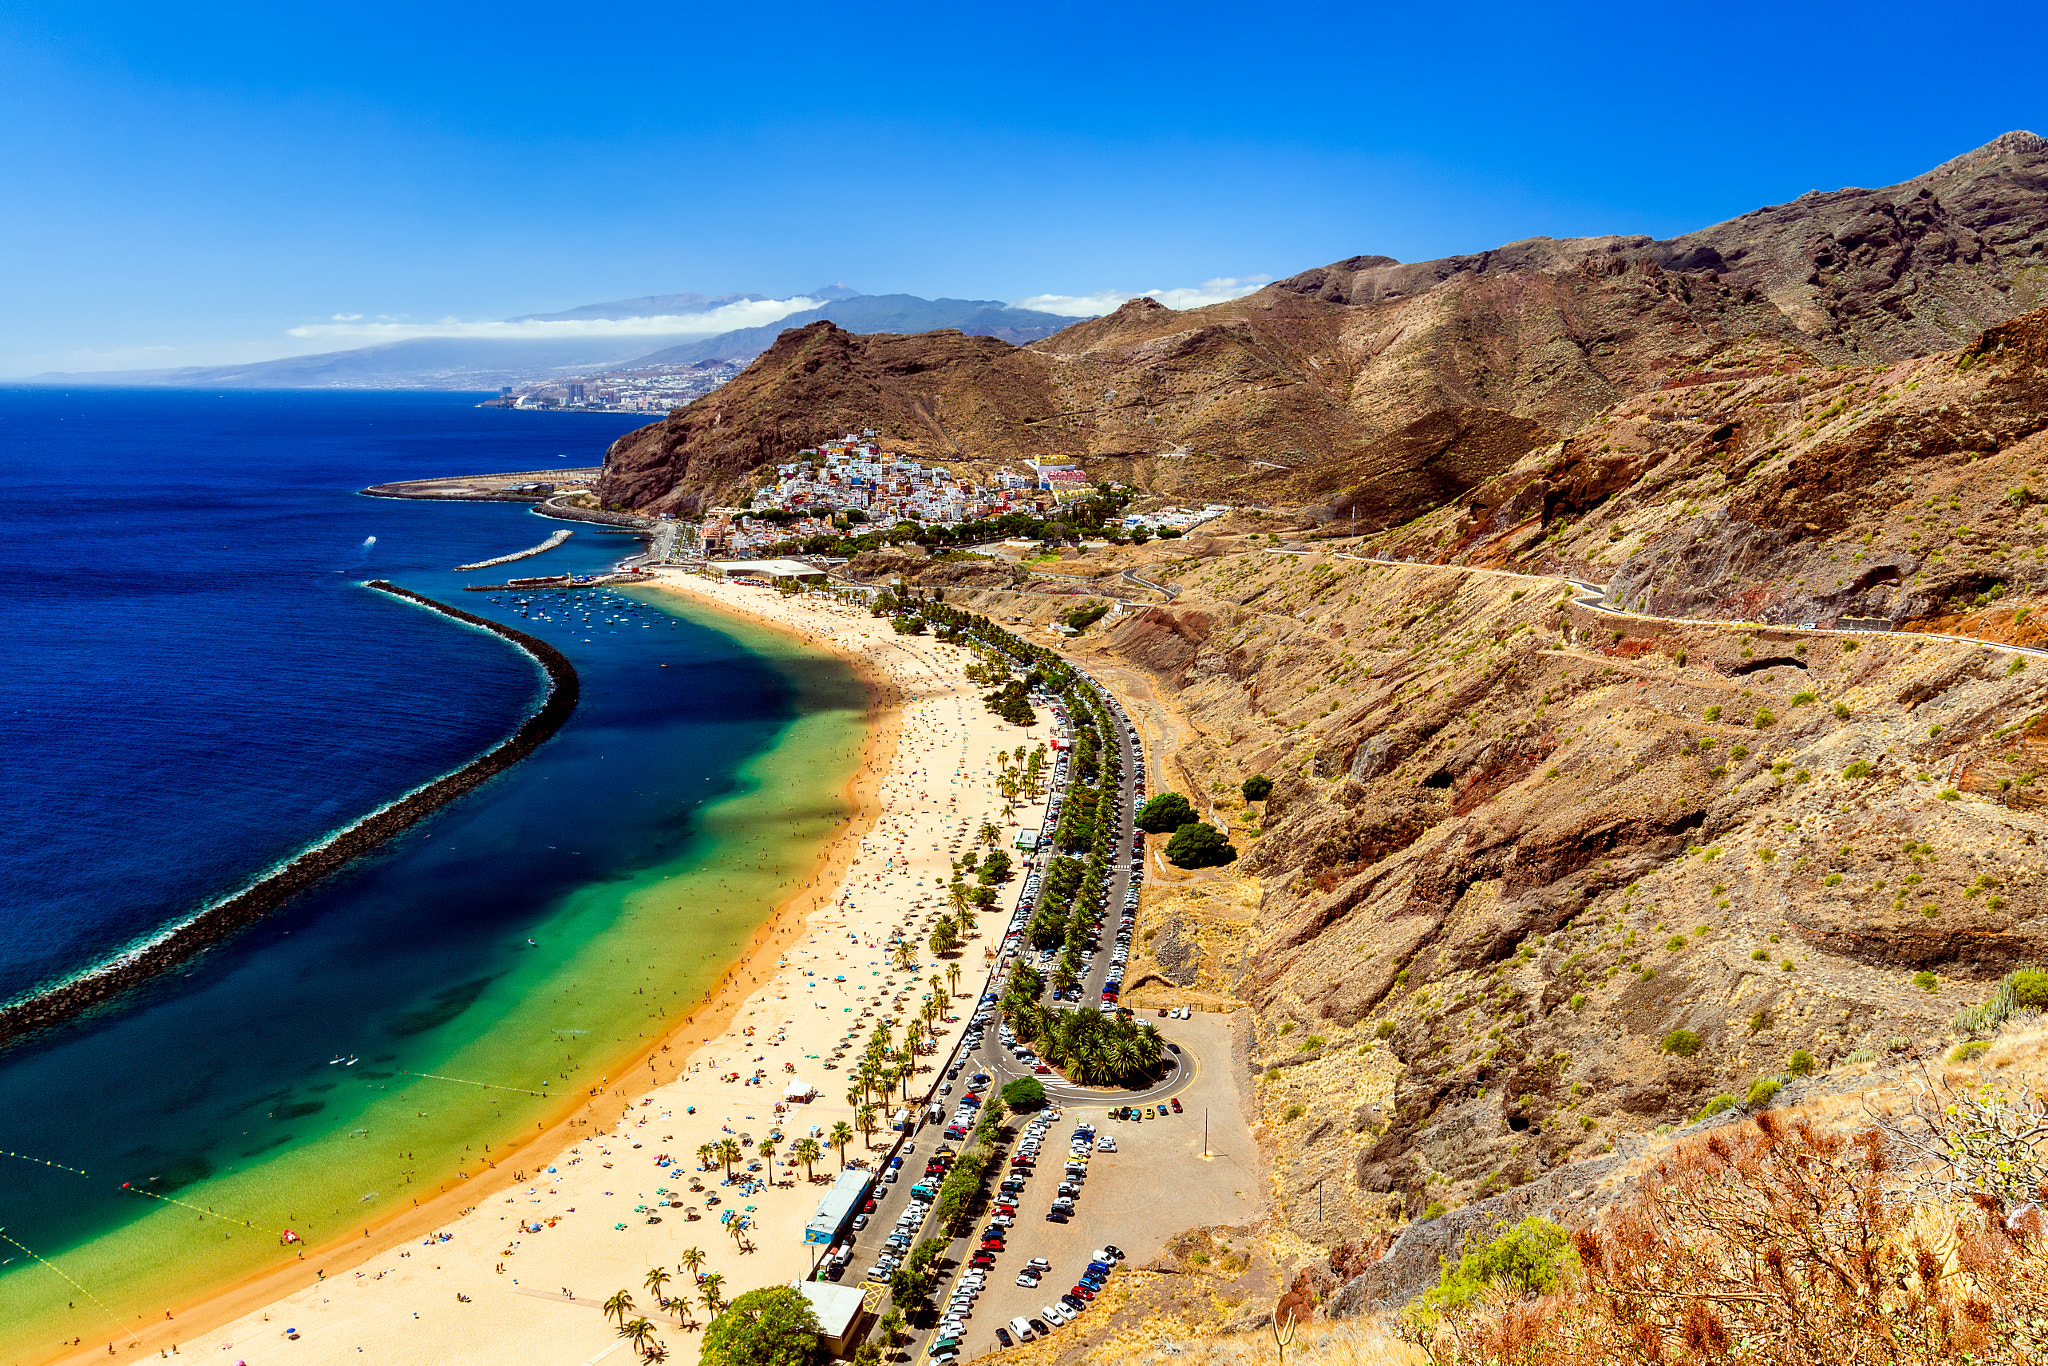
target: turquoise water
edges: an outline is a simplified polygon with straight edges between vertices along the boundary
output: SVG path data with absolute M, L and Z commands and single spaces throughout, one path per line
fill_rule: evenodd
M 543 636 L 571 657 L 583 683 L 579 711 L 540 751 L 236 939 L 90 1018 L 0 1056 L 0 1147 L 90 1174 L 0 1157 L 0 1296 L 0 1360 L 33 1359 L 67 1336 L 92 1337 L 288 1255 L 276 1237 L 288 1225 L 316 1242 L 410 1201 L 560 1106 L 524 1091 L 580 1090 L 701 994 L 846 814 L 840 794 L 858 759 L 866 694 L 846 668 L 734 622 L 607 591 L 533 596 L 528 607 L 459 589 L 504 568 L 457 576 L 447 566 L 525 548 L 559 527 L 519 507 L 359 499 L 350 491 L 375 480 L 544 463 L 509 436 L 556 445 L 583 419 L 496 413 L 444 395 L 93 395 L 28 399 L 0 390 L 10 454 L 48 507 L 68 499 L 57 456 L 84 506 L 10 530 L 51 564 L 43 592 L 0 602 L 35 649 L 18 659 L 9 783 L 36 798 L 0 847 L 0 978 L 17 991 L 87 965 L 404 789 L 462 762 L 512 728 L 539 694 L 538 672 L 505 642 L 357 587 L 377 575 Z M 511 572 L 600 569 L 636 543 L 579 529 L 568 544 Z M 253 1223 L 253 1231 L 121 1189 L 124 1183 Z M 613 432 L 583 428 L 568 463 L 591 463 Z M 467 443 L 467 422 L 497 436 Z

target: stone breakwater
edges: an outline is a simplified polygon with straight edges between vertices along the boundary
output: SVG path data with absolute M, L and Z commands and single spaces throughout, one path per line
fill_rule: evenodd
M 365 586 L 503 637 L 534 660 L 549 682 L 543 701 L 510 736 L 466 764 L 415 789 L 308 848 L 239 891 L 200 910 L 144 942 L 70 980 L 0 1007 L 0 1048 L 80 1015 L 159 973 L 219 943 L 434 811 L 523 759 L 557 731 L 577 707 L 580 681 L 569 659 L 545 641 L 382 580 L 372 580 Z
M 456 566 L 456 572 L 469 571 L 511 562 L 541 554 L 560 545 L 575 534 L 573 530 L 563 529 L 555 532 L 544 542 L 521 551 L 490 559 Z

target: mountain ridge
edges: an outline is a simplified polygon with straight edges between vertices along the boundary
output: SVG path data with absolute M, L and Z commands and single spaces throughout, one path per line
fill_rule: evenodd
M 731 456 L 791 435 L 820 438 L 799 407 L 846 426 L 870 399 L 869 421 L 906 453 L 1013 460 L 1039 455 L 1096 460 L 1112 479 L 1143 469 L 1160 493 L 1252 501 L 1300 499 L 1383 479 L 1409 491 L 1381 502 L 1378 525 L 1395 525 L 1499 472 L 1515 459 L 1620 402 L 1711 364 L 1754 370 L 1891 360 L 1960 346 L 1987 328 L 2048 301 L 2048 140 L 2015 131 L 1894 187 L 1816 192 L 1661 242 L 1643 235 L 1522 240 L 1485 252 L 1408 264 L 1362 255 L 1292 275 L 1243 298 L 1180 312 L 1141 299 L 1006 353 L 961 354 L 948 342 L 903 338 L 837 351 L 849 389 L 834 393 L 771 346 L 747 385 L 697 401 L 720 405 L 713 427 L 681 414 L 616 443 L 599 494 L 622 505 L 681 511 L 735 495 L 749 475 Z M 1009 411 L 1007 420 L 940 433 L 924 418 L 887 425 L 894 413 Z M 1007 410 L 1027 369 L 1041 398 L 1038 408 Z

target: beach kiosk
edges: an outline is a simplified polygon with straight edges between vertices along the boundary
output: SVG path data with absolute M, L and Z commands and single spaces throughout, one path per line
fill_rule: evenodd
M 819 1324 L 822 1344 L 832 1356 L 849 1358 L 859 1341 L 864 1317 L 868 1311 L 863 1288 L 837 1285 L 828 1282 L 800 1280 L 790 1284 L 809 1301 Z
M 827 1248 L 836 1242 L 866 1198 L 873 1178 L 873 1173 L 852 1169 L 843 1171 L 818 1205 L 816 1212 L 806 1226 L 803 1240 L 806 1245 Z
M 797 1078 L 793 1078 L 785 1088 L 784 1098 L 787 1103 L 808 1103 L 815 1099 L 817 1092 L 816 1087 Z

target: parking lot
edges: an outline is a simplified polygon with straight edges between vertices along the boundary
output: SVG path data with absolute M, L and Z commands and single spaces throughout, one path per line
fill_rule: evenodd
M 1019 1316 L 1040 1320 L 1056 1335 L 1068 1329 L 1049 1322 L 1043 1310 L 1075 1285 L 1093 1251 L 1112 1244 L 1127 1255 L 1108 1279 L 1104 1294 L 1115 1295 L 1117 1273 L 1156 1258 L 1171 1237 L 1192 1227 L 1248 1222 L 1264 1205 L 1260 1160 L 1231 1075 L 1231 1023 L 1227 1016 L 1197 1014 L 1188 1021 L 1153 1021 L 1181 1048 L 1184 1061 L 1172 1095 L 1182 1103 L 1182 1114 L 1137 1122 L 1110 1120 L 1111 1098 L 1067 1104 L 1046 1129 L 1041 1153 L 1018 1201 L 1016 1220 L 964 1322 L 958 1354 L 965 1360 L 1002 1348 L 994 1330 Z M 1092 1152 L 1069 1223 L 1046 1222 L 1074 1130 L 1085 1123 L 1115 1142 L 1116 1152 Z M 953 1263 L 936 1296 L 943 1313 L 979 1236 L 954 1242 L 948 1256 Z M 1051 1267 L 1035 1289 L 1015 1285 L 1018 1274 L 1032 1258 L 1044 1258 Z M 937 1334 L 925 1331 L 912 1347 L 913 1363 L 922 1363 Z M 990 1223 L 984 1216 L 974 1223 L 976 1236 Z M 1203 1156 L 1206 1111 L 1209 1156 Z M 1021 1136 L 1028 1121 L 1011 1121 Z

